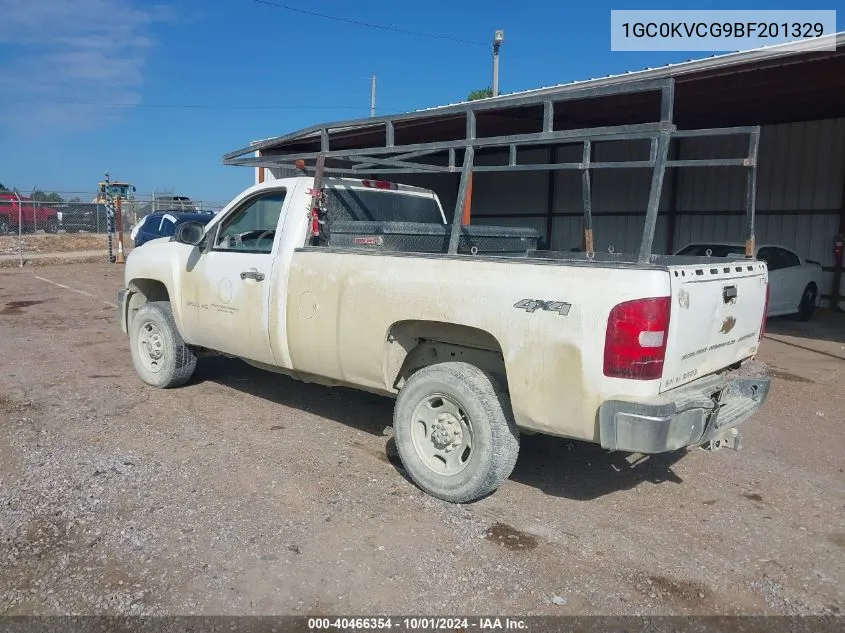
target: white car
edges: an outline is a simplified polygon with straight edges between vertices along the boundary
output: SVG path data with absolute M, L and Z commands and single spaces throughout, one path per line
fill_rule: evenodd
M 803 258 L 790 249 L 774 244 L 757 245 L 756 258 L 765 261 L 768 267 L 770 292 L 767 316 L 794 314 L 801 320 L 809 320 L 819 303 L 822 272 L 821 263 Z M 689 244 L 675 254 L 685 256 L 742 257 L 745 253 L 745 244 L 737 243 L 704 242 Z

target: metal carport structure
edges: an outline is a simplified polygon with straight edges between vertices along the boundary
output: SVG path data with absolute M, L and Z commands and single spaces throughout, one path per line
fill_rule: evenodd
M 835 36 L 837 50 L 823 50 L 815 41 L 776 46 L 609 77 L 397 115 L 318 125 L 287 135 L 262 141 L 226 155 L 225 163 L 269 167 L 291 167 L 298 157 L 310 161 L 323 153 L 328 169 L 362 173 L 362 177 L 384 173 L 409 174 L 407 178 L 428 178 L 440 182 L 438 193 L 455 196 L 456 215 L 463 195 L 457 176 L 466 158 L 465 147 L 473 147 L 475 174 L 501 170 L 548 172 L 547 209 L 526 203 L 526 211 L 512 214 L 487 213 L 482 205 L 473 215 L 474 221 L 494 218 L 530 222 L 544 229 L 549 246 L 557 239 L 555 224 L 575 216 L 589 222 L 583 211 L 559 206 L 560 176 L 555 175 L 566 170 L 580 171 L 579 198 L 590 200 L 583 195 L 584 175 L 611 167 L 629 167 L 631 172 L 653 169 L 659 155 L 656 139 L 665 132 L 677 137 L 700 128 L 746 128 L 802 121 L 833 121 L 836 138 L 840 118 L 845 132 L 845 33 Z M 832 220 L 845 227 L 845 163 L 835 137 L 827 154 L 818 159 L 839 199 L 832 203 L 830 192 L 812 208 L 774 208 L 763 210 L 763 216 L 800 223 L 806 210 L 829 231 Z M 669 199 L 661 219 L 668 251 L 672 247 L 676 225 L 685 221 L 685 212 L 672 203 L 680 178 L 671 177 L 662 198 Z M 641 144 L 623 160 L 603 160 L 592 156 L 600 142 L 613 140 Z M 650 225 L 654 201 L 651 197 L 633 209 L 594 214 L 606 221 L 631 216 Z M 708 165 L 753 167 L 748 160 L 752 155 L 744 141 L 740 151 L 709 160 Z M 693 166 L 677 142 L 667 148 L 666 168 Z M 707 219 L 728 224 L 741 212 L 737 204 L 729 208 L 708 208 Z M 545 150 L 545 158 L 523 160 L 523 151 Z M 812 235 L 813 247 L 818 249 L 819 236 Z M 697 144 L 696 133 L 689 136 L 690 145 Z M 409 175 L 422 170 L 428 175 Z

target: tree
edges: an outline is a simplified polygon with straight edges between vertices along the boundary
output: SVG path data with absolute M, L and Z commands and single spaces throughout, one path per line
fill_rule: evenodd
M 0 191 L 8 191 L 7 187 L 5 187 L 1 182 L 0 184 Z
M 482 99 L 489 98 L 493 96 L 492 87 L 488 87 L 483 89 L 474 90 L 470 92 L 467 99 L 471 101 Z
M 39 202 L 56 203 L 63 202 L 63 198 L 58 194 L 54 192 L 50 193 L 46 193 L 40 190 L 36 190 L 31 193 L 30 199 L 34 201 Z
M 81 199 L 77 196 L 73 196 L 69 201 L 69 202 L 74 203 L 81 203 Z

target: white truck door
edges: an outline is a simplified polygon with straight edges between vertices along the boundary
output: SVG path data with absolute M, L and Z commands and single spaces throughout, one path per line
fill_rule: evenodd
M 269 313 L 270 277 L 274 258 L 278 249 L 286 191 L 282 188 L 262 191 L 244 200 L 227 214 L 209 234 L 210 248 L 198 258 L 192 269 L 189 264 L 184 280 L 185 312 L 193 322 L 191 341 L 198 345 L 244 358 L 267 363 L 274 363 L 269 337 Z

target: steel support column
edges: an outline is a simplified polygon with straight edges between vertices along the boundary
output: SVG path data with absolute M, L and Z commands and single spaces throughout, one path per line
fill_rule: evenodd
M 656 159 L 652 174 L 651 186 L 643 232 L 638 258 L 639 263 L 648 263 L 650 259 L 664 177 L 670 136 L 666 131 L 656 137 L 656 146 L 652 153 Z
M 831 308 L 837 311 L 841 311 L 839 304 L 841 297 L 841 285 L 843 269 L 842 259 L 840 258 L 834 262 L 833 283 L 831 293 Z M 843 170 L 841 201 L 840 207 L 838 233 L 845 234 L 845 170 Z
M 590 141 L 585 141 L 583 148 L 582 162 L 584 166 L 581 171 L 582 185 L 583 219 L 582 250 L 591 257 L 594 253 L 593 234 L 592 211 L 592 198 L 591 183 L 590 164 L 592 156 L 592 145 Z
M 460 238 L 461 221 L 468 190 L 470 177 L 472 170 L 474 155 L 474 147 L 470 145 L 465 148 L 465 152 L 460 182 L 451 228 L 451 233 L 448 250 L 448 254 L 456 254 Z
M 756 205 L 756 184 L 757 162 L 760 132 L 759 127 L 749 134 L 749 145 L 747 163 L 746 216 L 746 232 L 745 253 L 748 258 L 754 257 L 755 253 L 755 236 L 754 232 Z
M 554 214 L 556 191 L 556 171 L 550 170 L 548 174 L 547 201 L 546 230 L 546 250 L 552 250 L 552 240 L 554 224 Z M 557 147 L 553 146 L 550 150 L 550 154 L 549 163 L 553 164 L 557 162 Z M 515 146 L 513 152 L 515 156 Z

